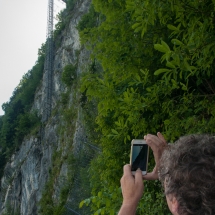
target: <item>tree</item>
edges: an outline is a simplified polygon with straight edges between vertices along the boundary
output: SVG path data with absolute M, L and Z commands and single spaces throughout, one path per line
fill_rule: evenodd
M 175 140 L 182 135 L 192 133 L 214 133 L 214 80 L 215 76 L 213 71 L 214 67 L 214 5 L 213 1 L 186 1 L 126 0 L 109 1 L 93 0 L 95 10 L 101 18 L 97 26 L 86 28 L 80 32 L 82 43 L 86 44 L 92 52 L 92 57 L 96 59 L 97 64 L 102 64 L 103 73 L 87 73 L 82 80 L 82 89 L 89 99 L 95 99 L 98 103 L 98 113 L 96 121 L 102 134 L 99 142 L 103 152 L 91 165 L 92 203 L 92 210 L 98 214 L 110 212 L 111 206 L 101 200 L 101 204 L 93 204 L 92 199 L 101 192 L 100 196 L 105 196 L 107 191 L 118 187 L 123 164 L 129 162 L 130 141 L 134 138 L 142 138 L 144 134 L 161 131 L 170 142 Z M 160 184 L 156 182 L 146 182 L 144 196 L 137 213 L 142 214 L 168 214 L 166 204 L 160 192 Z M 149 169 L 153 168 L 153 159 L 152 155 L 149 164 Z
M 32 105 L 34 98 L 35 92 L 40 83 L 42 77 L 44 65 L 45 55 L 45 46 L 43 43 L 38 52 L 38 57 L 37 61 L 31 70 L 24 74 L 19 84 L 15 89 L 9 101 L 3 104 L 2 107 L 5 113 L 4 115 L 0 117 L 0 150 L 1 148 L 0 157 L 0 178 L 3 173 L 4 166 L 16 148 L 18 148 L 22 141 L 25 135 L 26 135 L 33 129 L 37 126 L 39 126 L 39 117 L 34 113 L 30 113 L 30 109 Z

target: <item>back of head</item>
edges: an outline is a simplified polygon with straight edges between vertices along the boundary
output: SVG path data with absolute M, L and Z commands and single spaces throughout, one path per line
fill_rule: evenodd
M 181 215 L 215 215 L 215 137 L 208 135 L 190 135 L 182 137 L 177 141 L 173 144 L 169 145 L 162 155 L 160 168 L 159 175 L 161 182 L 163 182 L 165 189 L 165 194 L 167 195 L 171 194 L 175 197 L 179 204 L 178 213 Z

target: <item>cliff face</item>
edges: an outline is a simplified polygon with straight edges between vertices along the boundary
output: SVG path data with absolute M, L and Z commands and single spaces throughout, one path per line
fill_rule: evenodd
M 74 128 L 70 131 L 70 135 L 64 134 L 64 138 L 60 137 L 59 126 L 65 124 L 58 109 L 60 109 L 59 102 L 62 93 L 66 92 L 66 88 L 61 81 L 61 76 L 64 66 L 71 64 L 77 64 L 77 75 L 79 76 L 89 63 L 89 54 L 85 49 L 81 49 L 78 32 L 76 26 L 80 20 L 82 15 L 88 11 L 90 4 L 89 0 L 79 0 L 76 4 L 73 10 L 72 19 L 70 20 L 69 27 L 65 29 L 61 36 L 61 44 L 59 48 L 55 50 L 54 66 L 53 83 L 52 102 L 53 113 L 49 120 L 43 127 L 39 133 L 27 136 L 21 144 L 19 150 L 15 152 L 5 167 L 4 175 L 1 180 L 0 201 L 0 214 L 8 213 L 26 215 L 34 215 L 39 214 L 38 207 L 38 203 L 41 199 L 45 184 L 49 178 L 49 174 L 53 165 L 53 161 L 52 156 L 55 151 L 60 151 L 59 157 L 67 156 L 68 149 L 73 148 L 73 150 L 79 145 L 79 141 L 83 141 L 82 137 L 86 136 L 84 126 L 80 118 L 81 110 L 79 103 L 73 103 L 73 96 L 78 93 L 76 91 L 70 92 L 69 99 L 69 106 L 75 108 L 77 117 L 75 121 L 71 122 Z M 50 194 L 57 203 L 60 190 L 64 182 L 61 178 L 68 178 L 68 164 L 61 159 L 60 168 L 54 182 L 54 187 Z M 42 116 L 44 112 L 45 96 L 45 73 L 40 88 L 37 89 L 32 109 L 37 110 L 40 116 Z

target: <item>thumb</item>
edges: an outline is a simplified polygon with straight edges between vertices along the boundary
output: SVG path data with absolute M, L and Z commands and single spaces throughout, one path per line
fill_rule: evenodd
M 141 185 L 143 180 L 142 175 L 142 171 L 139 169 L 137 169 L 135 175 L 135 184 L 140 184 L 141 182 Z

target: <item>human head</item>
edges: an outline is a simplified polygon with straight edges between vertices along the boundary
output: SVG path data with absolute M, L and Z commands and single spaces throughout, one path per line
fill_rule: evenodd
M 215 215 L 215 137 L 208 135 L 190 135 L 182 137 L 177 141 L 173 144 L 168 145 L 162 156 L 161 160 L 161 164 L 159 168 L 159 177 L 161 181 L 164 186 L 166 196 L 171 200 L 173 197 L 177 202 L 177 214 L 182 215 Z

